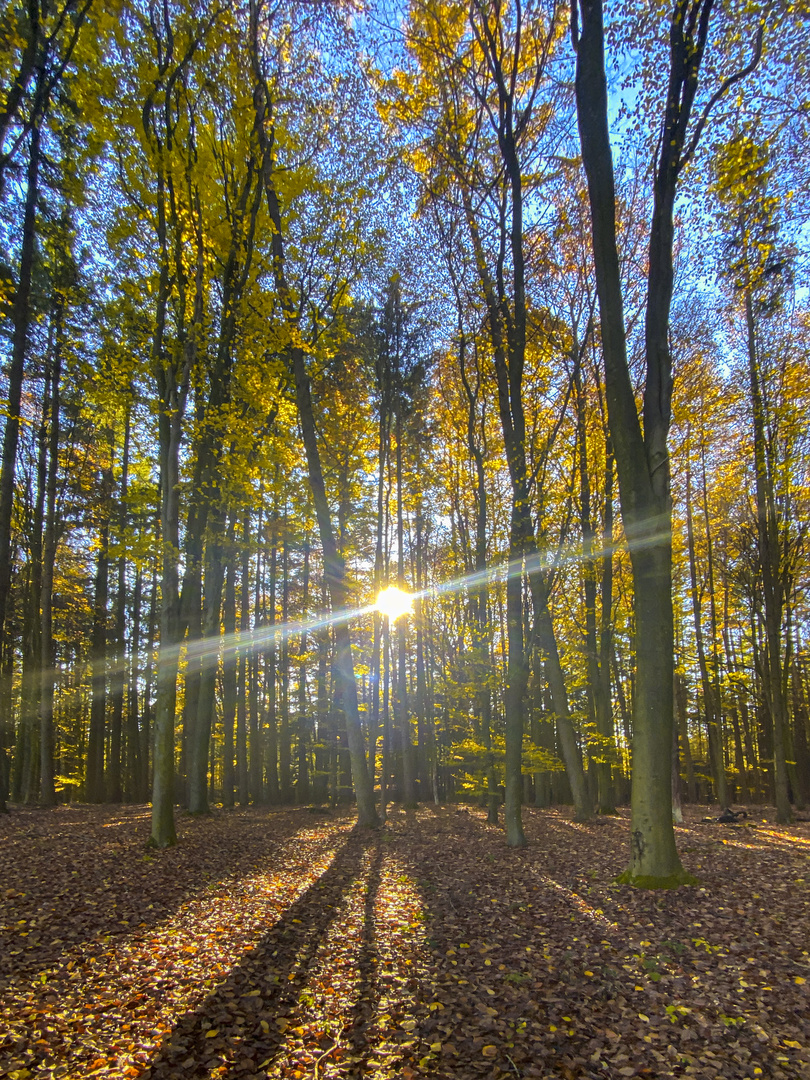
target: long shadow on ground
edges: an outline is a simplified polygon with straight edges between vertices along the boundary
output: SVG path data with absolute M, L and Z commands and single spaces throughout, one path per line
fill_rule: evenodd
M 203 820 L 177 815 L 178 847 L 152 853 L 144 848 L 149 834 L 149 808 L 141 806 L 100 807 L 78 806 L 51 810 L 22 808 L 0 822 L 0 850 L 4 867 L 5 888 L 3 902 L 6 927 L 0 934 L 0 994 L 36 979 L 39 973 L 55 967 L 65 952 L 79 947 L 106 950 L 106 939 L 147 932 L 165 920 L 189 900 L 226 881 L 235 881 L 262 867 L 285 842 L 312 823 L 304 812 L 254 810 L 221 812 Z M 244 818 L 245 830 L 235 838 L 230 820 L 232 814 Z M 45 985 L 35 988 L 41 996 L 49 993 Z
M 364 856 L 377 841 L 369 831 L 355 828 L 323 874 L 293 903 L 260 942 L 196 1010 L 182 1016 L 143 1075 L 144 1080 L 206 1075 L 214 1070 L 220 1080 L 244 1079 L 260 1073 L 263 1078 L 281 1055 L 290 1030 L 306 1020 L 307 1008 L 321 1009 L 326 1003 L 315 999 L 302 1000 L 302 989 L 315 965 L 318 951 L 340 909 L 341 901 L 363 872 Z M 363 1044 L 362 1027 L 367 1014 L 373 1011 L 374 983 L 373 940 L 374 867 L 379 881 L 379 857 L 372 866 L 365 911 L 366 926 L 360 962 L 362 990 L 354 1020 L 353 1047 L 358 1050 Z M 329 1030 L 324 1030 L 317 1046 L 312 1048 L 313 1060 L 328 1058 L 336 1042 Z
M 565 811 L 524 811 L 529 848 L 509 851 L 499 830 L 486 825 L 482 814 L 447 811 L 421 818 L 418 833 L 403 829 L 397 851 L 421 890 L 432 955 L 434 1008 L 424 997 L 415 1005 L 416 1034 L 424 1044 L 438 1047 L 429 1075 L 455 1080 L 512 1076 L 549 1080 L 601 1080 L 693 1076 L 739 1080 L 757 1075 L 782 1080 L 807 1076 L 808 1019 L 806 985 L 807 902 L 802 891 L 807 838 L 788 839 L 692 823 L 678 832 L 688 870 L 701 876 L 700 887 L 649 892 L 614 883 L 627 853 L 627 819 L 576 824 Z M 766 841 L 783 845 L 773 854 L 761 848 Z

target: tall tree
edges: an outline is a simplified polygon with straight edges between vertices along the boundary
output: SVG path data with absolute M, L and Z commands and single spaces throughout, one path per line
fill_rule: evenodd
M 626 881 L 645 887 L 674 886 L 688 879 L 676 851 L 671 810 L 671 775 L 674 663 L 670 470 L 667 442 L 671 415 L 672 371 L 669 343 L 669 325 L 673 286 L 674 207 L 680 177 L 694 154 L 712 108 L 719 98 L 757 66 L 761 50 L 762 28 L 757 32 L 752 61 L 722 82 L 695 120 L 693 114 L 712 18 L 713 0 L 676 0 L 669 17 L 669 67 L 653 179 L 653 208 L 649 236 L 644 338 L 645 368 L 642 415 L 638 413 L 628 361 L 625 316 L 616 228 L 616 189 L 609 129 L 603 0 L 573 0 L 571 11 L 572 40 L 576 51 L 576 103 L 583 162 L 588 184 L 595 269 L 605 361 L 609 425 L 616 459 L 624 527 L 633 568 L 636 660 L 633 730 L 632 846 Z

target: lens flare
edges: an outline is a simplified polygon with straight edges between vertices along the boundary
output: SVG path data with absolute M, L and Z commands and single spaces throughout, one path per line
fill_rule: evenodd
M 379 593 L 375 604 L 376 610 L 387 616 L 393 622 L 403 615 L 413 613 L 413 596 L 395 586 L 388 586 Z

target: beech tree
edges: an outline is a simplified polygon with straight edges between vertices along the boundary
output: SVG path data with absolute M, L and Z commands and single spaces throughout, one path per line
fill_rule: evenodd
M 669 341 L 669 323 L 673 289 L 674 208 L 680 176 L 694 154 L 712 109 L 724 94 L 754 70 L 760 60 L 763 26 L 755 30 L 750 62 L 722 81 L 702 107 L 698 94 L 714 6 L 712 0 L 676 0 L 669 18 L 669 69 L 654 171 L 652 220 L 650 224 L 644 337 L 645 369 L 642 415 L 638 413 L 628 365 L 625 321 L 615 217 L 615 184 L 608 121 L 604 18 L 602 0 L 578 0 L 572 5 L 571 28 L 576 57 L 576 93 L 578 125 L 591 209 L 593 249 L 605 361 L 608 414 L 617 467 L 623 520 L 633 566 L 636 658 L 633 742 L 632 849 L 626 881 L 645 886 L 676 885 L 687 879 L 676 851 L 671 814 L 671 776 L 674 644 L 672 606 L 671 505 L 668 438 L 671 415 L 672 369 Z

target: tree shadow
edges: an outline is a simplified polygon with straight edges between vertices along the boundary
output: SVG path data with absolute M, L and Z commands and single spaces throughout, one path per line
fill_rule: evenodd
M 363 855 L 376 840 L 366 829 L 354 828 L 328 868 L 286 911 L 251 952 L 231 971 L 226 979 L 192 1012 L 182 1015 L 155 1055 L 142 1080 L 166 1080 L 180 1076 L 198 1077 L 217 1069 L 218 1080 L 244 1080 L 262 1070 L 262 1076 L 282 1054 L 287 1030 L 303 1022 L 308 1002 L 302 1000 L 301 991 L 317 959 L 319 947 L 340 910 L 341 900 L 363 870 Z M 367 997 L 354 1021 L 363 1024 L 374 990 L 373 880 L 379 882 L 379 858 L 369 879 L 361 967 Z M 325 1030 L 320 1049 L 315 1048 L 315 1056 L 327 1057 L 333 1041 Z
M 78 807 L 64 811 L 24 808 L 0 832 L 6 863 L 16 869 L 28 863 L 19 893 L 5 897 L 6 927 L 0 935 L 0 994 L 23 987 L 51 968 L 56 974 L 35 991 L 40 996 L 56 993 L 64 954 L 80 948 L 85 959 L 88 949 L 109 950 L 107 941 L 141 937 L 173 916 L 182 905 L 225 884 L 261 870 L 301 831 L 313 825 L 304 812 L 236 811 L 243 819 L 241 834 L 234 836 L 228 828 L 228 817 L 221 813 L 198 821 L 178 817 L 178 826 L 184 834 L 180 845 L 162 851 L 148 852 L 143 848 L 150 817 L 143 806 Z M 33 918 L 38 922 L 35 934 L 20 935 Z
M 350 1031 L 348 1038 L 354 1057 L 364 1057 L 369 1051 L 368 1029 L 376 1015 L 380 995 L 378 977 L 380 959 L 377 945 L 375 907 L 381 883 L 382 847 L 377 839 L 373 859 L 368 872 L 360 950 L 358 956 L 358 989 L 351 1015 Z M 358 1063 L 358 1076 L 366 1075 L 363 1063 Z

